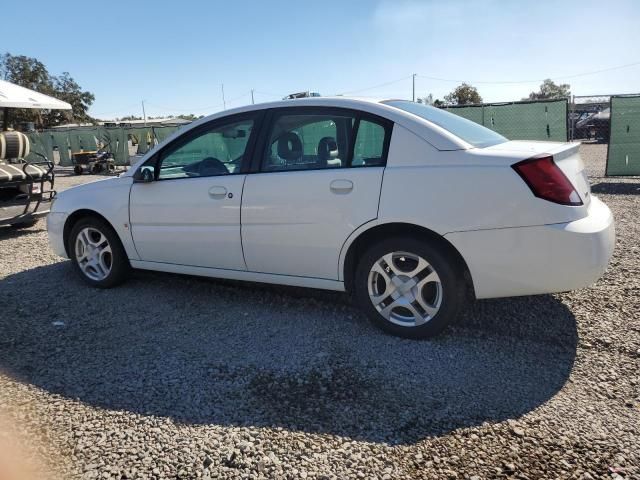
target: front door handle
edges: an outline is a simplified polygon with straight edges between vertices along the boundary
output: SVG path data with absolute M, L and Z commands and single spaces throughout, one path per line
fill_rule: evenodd
M 330 184 L 330 189 L 333 193 L 340 194 L 346 194 L 352 191 L 354 186 L 352 181 L 344 179 L 333 180 Z
M 209 189 L 208 193 L 211 198 L 217 199 L 221 199 L 226 197 L 227 195 L 227 189 L 223 186 L 213 186 Z

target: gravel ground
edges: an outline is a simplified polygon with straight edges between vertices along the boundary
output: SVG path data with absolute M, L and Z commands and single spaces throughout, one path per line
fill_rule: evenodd
M 0 230 L 0 415 L 2 436 L 40 465 L 41 472 L 64 478 L 383 478 L 473 478 L 640 478 L 640 246 L 640 179 L 603 179 L 606 145 L 582 146 L 595 192 L 611 207 L 617 221 L 617 246 L 609 270 L 594 287 L 565 294 L 477 302 L 469 307 L 456 326 L 434 341 L 415 342 L 382 335 L 349 303 L 343 294 L 139 272 L 125 286 L 109 291 L 91 290 L 75 277 L 68 262 L 56 258 L 48 248 L 44 221 L 25 231 Z M 97 178 L 88 176 L 74 177 L 63 171 L 58 179 L 58 189 Z

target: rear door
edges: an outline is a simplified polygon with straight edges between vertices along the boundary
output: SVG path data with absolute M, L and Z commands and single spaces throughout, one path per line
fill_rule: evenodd
M 247 176 L 242 200 L 242 237 L 245 259 L 249 271 L 337 280 L 340 249 L 350 234 L 361 225 L 377 217 L 380 191 L 392 127 L 389 121 L 356 111 L 315 107 L 289 107 L 271 112 L 261 143 L 261 150 L 256 152 L 255 172 Z
M 130 218 L 132 235 L 140 258 L 145 261 L 236 270 L 246 270 L 242 250 L 240 231 L 240 208 L 242 193 L 259 119 L 255 113 L 216 120 L 178 138 L 141 168 L 154 168 L 155 181 L 148 183 L 133 183 L 130 196 Z

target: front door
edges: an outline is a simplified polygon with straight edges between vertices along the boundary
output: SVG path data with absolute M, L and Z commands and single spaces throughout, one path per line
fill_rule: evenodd
M 248 162 L 255 129 L 255 115 L 223 119 L 196 129 L 178 138 L 141 168 L 154 168 L 155 181 L 147 183 L 133 183 L 130 199 L 130 220 L 132 234 L 139 257 L 144 261 L 237 270 L 245 270 L 240 233 L 240 211 L 243 185 L 246 177 L 244 169 Z
M 242 206 L 242 235 L 245 257 L 249 271 L 337 280 L 340 250 L 351 233 L 361 225 L 377 217 L 379 198 L 391 127 L 387 121 L 349 110 L 302 107 L 282 108 L 273 113 L 260 164 L 260 172 L 249 175 L 245 182 Z

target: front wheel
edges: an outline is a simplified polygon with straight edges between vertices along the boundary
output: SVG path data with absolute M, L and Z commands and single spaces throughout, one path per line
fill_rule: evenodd
M 86 283 L 92 286 L 100 288 L 110 288 L 123 282 L 129 273 L 130 265 L 125 251 L 116 233 L 109 224 L 99 218 L 87 217 L 79 220 L 73 227 L 68 242 L 68 252 L 75 269 Z
M 371 246 L 362 256 L 357 266 L 354 282 L 355 298 L 374 324 L 391 334 L 414 339 L 432 337 L 439 333 L 454 320 L 464 300 L 465 285 L 463 273 L 452 256 L 442 248 L 417 239 L 400 237 L 388 239 Z

